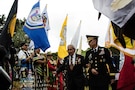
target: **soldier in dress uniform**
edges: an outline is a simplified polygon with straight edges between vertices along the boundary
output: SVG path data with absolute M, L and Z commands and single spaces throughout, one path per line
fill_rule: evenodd
M 64 58 L 63 63 L 58 69 L 57 72 L 57 74 L 61 72 L 62 71 L 66 70 L 66 72 L 65 76 L 66 80 L 67 90 L 84 90 L 84 82 L 85 80 L 83 71 L 83 67 L 87 66 L 86 65 L 85 60 L 84 62 L 84 57 L 75 53 L 76 50 L 74 46 L 72 45 L 68 45 L 68 53 L 69 55 Z
M 103 47 L 100 47 L 98 44 L 98 36 L 86 35 L 87 39 L 88 39 L 88 43 L 90 47 L 90 51 L 89 49 L 86 53 L 85 60 L 86 60 L 88 64 L 87 66 L 89 66 L 89 86 L 90 90 L 108 90 L 109 88 L 109 84 L 111 80 L 110 79 L 109 73 L 110 69 L 109 68 L 110 64 L 112 64 L 111 60 L 110 59 L 110 53 L 108 49 Z

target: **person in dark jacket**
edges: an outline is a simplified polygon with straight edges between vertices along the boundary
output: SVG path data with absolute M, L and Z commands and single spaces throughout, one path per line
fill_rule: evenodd
M 87 39 L 88 39 L 88 43 L 90 47 L 90 48 L 91 49 L 86 52 L 85 61 L 87 61 L 87 63 L 89 63 L 89 88 L 91 90 L 107 90 L 109 89 L 109 85 L 111 80 L 110 79 L 109 73 L 110 71 L 109 67 L 112 63 L 110 57 L 110 53 L 108 49 L 104 47 L 100 47 L 98 44 L 98 36 L 86 35 Z
M 57 69 L 57 73 L 61 73 L 59 72 L 66 70 L 66 76 L 65 74 L 66 80 L 67 90 L 84 90 L 84 80 L 83 67 L 85 67 L 86 63 L 85 65 L 84 57 L 75 53 L 76 50 L 74 46 L 72 45 L 68 45 L 68 54 L 69 54 L 68 56 L 64 58 L 64 61 L 62 65 Z
M 111 84 L 110 83 L 112 90 L 117 90 L 117 86 L 118 78 L 116 77 L 118 73 L 119 75 L 119 68 L 120 58 L 120 54 L 119 50 L 115 49 L 117 48 L 112 47 L 110 48 L 109 48 L 111 56 L 112 66 L 110 66 L 110 69 L 113 71 L 110 72 Z

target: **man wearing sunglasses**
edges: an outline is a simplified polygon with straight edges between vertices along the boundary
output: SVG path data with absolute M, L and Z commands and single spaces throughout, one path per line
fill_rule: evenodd
M 110 59 L 110 53 L 108 49 L 103 47 L 100 47 L 98 44 L 98 36 L 86 35 L 88 42 L 89 47 L 90 45 L 90 51 L 89 49 L 86 53 L 85 60 L 87 61 L 89 68 L 88 75 L 89 73 L 89 86 L 90 90 L 108 90 L 109 88 L 110 79 L 109 72 L 110 72 L 109 65 L 113 64 L 112 63 Z

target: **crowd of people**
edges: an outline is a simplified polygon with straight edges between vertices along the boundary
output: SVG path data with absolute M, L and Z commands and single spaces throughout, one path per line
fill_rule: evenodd
M 21 47 L 20 51 L 17 53 L 18 59 L 19 60 L 15 62 L 15 65 L 19 66 L 18 73 L 18 79 L 21 83 L 21 88 L 26 87 L 27 87 L 26 81 L 27 82 L 33 79 L 33 86 L 36 90 L 36 88 L 40 90 L 89 90 L 109 90 L 109 86 L 111 83 L 113 90 L 116 90 L 117 87 L 115 83 L 115 77 L 111 78 L 110 73 L 117 73 L 116 64 L 114 60 L 116 61 L 113 57 L 112 59 L 111 51 L 108 49 L 104 47 L 100 47 L 98 44 L 98 36 L 95 36 L 87 35 L 88 44 L 90 49 L 86 52 L 85 56 L 80 55 L 76 53 L 77 48 L 73 46 L 75 45 L 69 44 L 67 47 L 68 56 L 62 59 L 58 57 L 55 61 L 51 52 L 48 52 L 45 54 L 40 53 L 40 48 L 36 48 L 32 51 L 29 51 L 27 42 L 21 43 L 20 47 Z M 119 61 L 118 57 L 117 61 Z M 84 88 L 87 87 L 89 88 Z
M 53 60 L 52 55 L 52 53 L 43 54 L 39 51 L 42 49 L 38 48 L 34 48 L 36 49 L 30 51 L 28 48 L 28 44 L 24 42 L 25 43 L 21 43 L 20 47 L 20 51 L 17 53 L 18 59 L 18 61 L 16 61 L 16 64 L 19 68 L 16 74 L 17 75 L 19 76 L 17 77 L 19 80 L 21 84 L 20 86 L 21 88 L 30 87 L 34 87 L 35 89 L 37 88 L 41 90 L 44 90 L 44 87 L 47 87 L 48 89 L 49 90 L 53 90 L 49 88 L 53 88 L 54 84 L 54 81 L 56 81 L 56 76 L 55 74 L 56 70 L 57 62 L 54 62 L 57 60 Z M 33 84 L 34 82 L 33 86 L 27 86 L 30 85 L 25 82 L 30 82 L 30 80 Z M 55 87 L 56 89 L 56 86 Z

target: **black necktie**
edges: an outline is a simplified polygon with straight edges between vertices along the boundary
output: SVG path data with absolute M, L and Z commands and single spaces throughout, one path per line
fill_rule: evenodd
M 97 50 L 93 48 L 92 50 L 95 54 L 96 51 Z
M 73 61 L 71 56 L 71 63 L 73 66 Z
M 70 63 L 71 61 L 70 66 L 70 70 L 73 70 L 73 57 L 71 55 L 71 59 Z
M 96 52 L 96 49 L 94 49 L 94 52 Z

